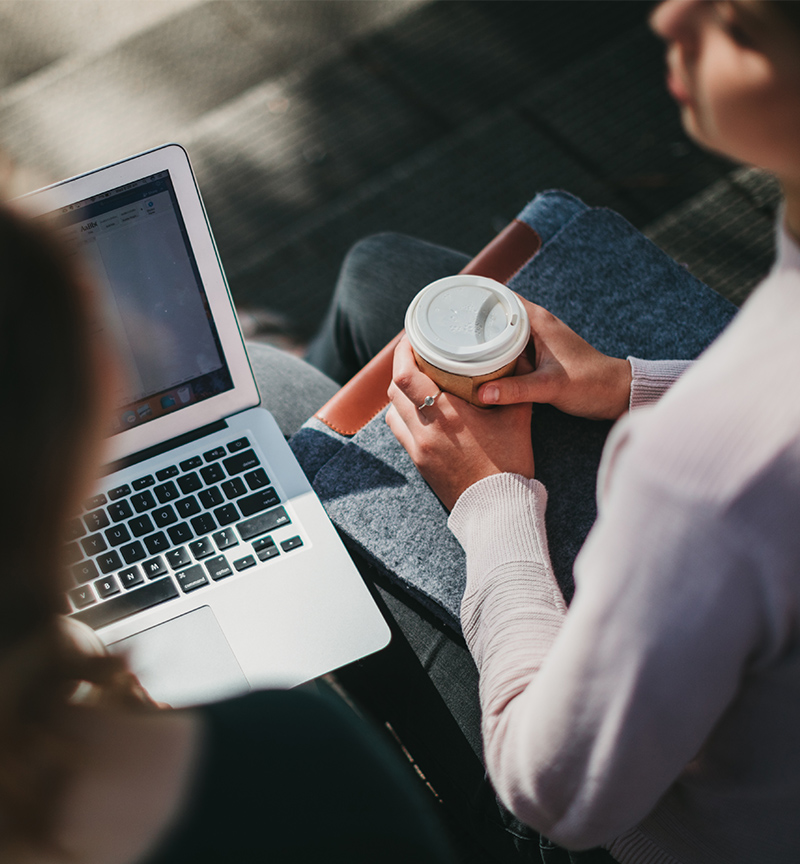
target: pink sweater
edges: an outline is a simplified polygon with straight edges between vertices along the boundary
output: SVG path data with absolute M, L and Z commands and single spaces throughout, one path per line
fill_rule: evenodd
M 598 480 L 599 517 L 575 564 L 576 594 L 568 612 L 551 571 L 544 518 L 548 494 L 540 482 L 509 474 L 492 476 L 470 487 L 457 502 L 448 523 L 467 553 L 467 586 L 461 612 L 464 634 L 480 671 L 485 759 L 501 800 L 521 819 L 555 841 L 574 849 L 604 844 L 619 862 L 694 862 L 698 864 L 800 861 L 800 278 L 800 249 L 782 232 L 777 264 L 725 332 L 683 376 L 684 364 L 631 361 L 634 372 L 630 414 L 616 425 L 606 446 Z

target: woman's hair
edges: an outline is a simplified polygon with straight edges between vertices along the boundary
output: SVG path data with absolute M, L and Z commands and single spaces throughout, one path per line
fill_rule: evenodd
M 98 418 L 98 397 L 92 365 L 91 298 L 76 266 L 46 230 L 0 206 L 0 363 L 6 419 L 0 423 L 0 467 L 4 500 L 0 522 L 0 792 L 0 858 L 4 849 L 48 844 L 50 823 L 59 792 L 77 755 L 63 728 L 69 697 L 76 681 L 87 680 L 113 690 L 126 675 L 122 662 L 112 657 L 90 657 L 80 654 L 63 635 L 59 622 L 70 580 L 64 563 L 66 531 L 85 481 L 85 441 L 96 439 L 93 430 Z

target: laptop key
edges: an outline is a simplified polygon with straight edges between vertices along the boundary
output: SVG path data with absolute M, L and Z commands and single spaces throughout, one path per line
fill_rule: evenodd
M 82 539 L 80 542 L 87 556 L 91 557 L 105 551 L 109 547 L 102 535 L 98 533 Z
M 96 597 L 90 585 L 86 585 L 73 589 L 69 592 L 69 596 L 76 608 L 81 609 L 96 603 Z
M 266 473 L 263 468 L 259 468 L 244 475 L 244 478 L 251 490 L 255 491 L 268 485 L 270 481 Z
M 255 557 L 251 555 L 248 555 L 234 561 L 233 564 L 236 570 L 240 572 L 256 565 L 256 561 Z
M 117 546 L 129 541 L 131 538 L 130 534 L 125 524 L 117 524 L 105 531 L 106 539 L 111 546 Z
M 288 552 L 297 548 L 303 546 L 303 542 L 300 536 L 295 536 L 282 541 L 281 541 L 280 545 L 284 552 Z
M 291 521 L 283 507 L 279 507 L 264 513 L 260 514 L 242 522 L 236 526 L 239 533 L 243 540 L 248 540 L 275 529 L 283 525 L 290 524 Z
M 102 573 L 106 574 L 112 571 L 120 569 L 122 566 L 122 561 L 117 551 L 112 550 L 108 552 L 104 553 L 97 557 L 96 562 Z
M 183 571 L 176 573 L 176 578 L 183 592 L 188 593 L 204 585 L 208 584 L 208 578 L 202 565 L 198 564 Z
M 200 470 L 200 474 L 207 485 L 211 485 L 216 483 L 225 478 L 225 472 L 219 463 L 213 463 Z
M 189 550 L 197 561 L 210 556 L 215 553 L 215 549 L 209 538 L 205 537 L 189 544 Z
M 151 580 L 163 575 L 168 572 L 165 562 L 161 556 L 157 556 L 142 563 L 141 566 L 146 576 Z
M 239 497 L 249 490 L 242 479 L 237 477 L 225 482 L 221 484 L 221 490 L 229 500 Z
M 84 520 L 90 532 L 95 532 L 107 527 L 110 523 L 108 516 L 104 510 L 99 509 L 85 515 Z
M 107 510 L 113 521 L 118 522 L 128 518 L 134 514 L 130 504 L 127 500 L 120 500 L 108 505 Z
M 86 533 L 86 529 L 81 519 L 77 518 L 71 520 L 68 526 L 66 540 L 75 540 L 85 535 Z
M 126 484 L 119 486 L 112 489 L 108 492 L 108 496 L 111 501 L 115 501 L 121 498 L 123 498 L 129 495 L 131 491 L 130 487 Z
M 175 503 L 175 507 L 181 518 L 185 519 L 195 515 L 201 511 L 201 507 L 196 498 L 192 495 L 191 495 Z
M 178 517 L 174 509 L 171 505 L 166 505 L 152 511 L 150 515 L 157 526 L 160 528 L 173 524 L 178 521 Z
M 128 526 L 135 537 L 140 537 L 153 532 L 155 528 L 151 519 L 146 513 L 129 521 Z
M 187 460 L 180 462 L 180 466 L 181 470 L 185 472 L 193 470 L 202 466 L 203 464 L 201 457 L 195 456 Z
M 191 525 L 196 534 L 199 536 L 209 533 L 218 527 L 213 517 L 209 513 L 205 513 L 191 519 Z
M 257 555 L 260 561 L 264 562 L 278 556 L 280 553 L 272 537 L 268 536 L 260 539 L 253 542 L 253 548 Z
M 214 507 L 223 503 L 224 499 L 220 489 L 216 487 L 211 487 L 198 493 L 198 497 L 202 505 L 207 509 Z
M 133 490 L 139 491 L 155 484 L 155 478 L 151 475 L 146 475 L 146 476 L 139 478 L 131 483 Z
M 177 487 L 173 482 L 170 481 L 155 487 L 154 491 L 160 503 L 165 504 L 180 497 L 180 494 Z
M 163 469 L 156 472 L 156 478 L 160 481 L 164 481 L 177 476 L 179 472 L 178 465 L 173 465 Z
M 167 531 L 172 542 L 175 545 L 183 544 L 191 540 L 195 535 L 190 526 L 186 523 L 180 523 L 180 524 L 169 527 Z
M 188 552 L 183 546 L 167 553 L 165 557 L 170 566 L 174 570 L 178 570 L 186 566 L 191 563 L 191 558 Z
M 130 500 L 137 513 L 141 513 L 151 509 L 156 506 L 156 502 L 152 494 L 149 490 L 147 490 L 131 496 Z
M 206 462 L 211 462 L 222 458 L 228 454 L 224 447 L 218 447 L 204 453 L 203 456 Z
M 71 572 L 76 581 L 80 585 L 92 580 L 98 576 L 99 572 L 95 563 L 90 560 L 85 560 L 73 566 Z
M 120 592 L 120 588 L 119 584 L 114 576 L 109 576 L 98 580 L 93 583 L 95 589 L 100 597 L 101 598 L 107 598 Z
M 237 521 L 240 519 L 240 515 L 234 504 L 229 504 L 214 510 L 214 514 L 220 526 L 228 525 Z
M 72 617 L 84 622 L 95 629 L 102 627 L 140 611 L 152 607 L 180 595 L 171 577 L 164 577 L 111 598 L 102 604 L 93 605 L 74 613 Z M 79 591 L 83 589 L 73 589 Z
M 233 475 L 241 473 L 245 471 L 257 468 L 260 464 L 259 460 L 254 451 L 250 449 L 235 454 L 223 460 L 223 464 L 229 475 Z
M 184 494 L 187 495 L 192 493 L 202 488 L 203 487 L 203 483 L 198 474 L 194 473 L 194 472 L 181 477 L 177 481 L 179 486 Z
M 217 581 L 233 574 L 233 570 L 224 555 L 220 555 L 205 562 L 205 566 L 213 580 Z
M 164 532 L 158 532 L 148 536 L 143 540 L 148 551 L 151 555 L 155 555 L 161 552 L 164 552 L 174 545 L 168 539 Z
M 237 500 L 237 503 L 243 516 L 247 517 L 280 503 L 280 499 L 273 487 L 269 487 Z
M 235 533 L 232 528 L 227 528 L 212 535 L 217 546 L 221 551 L 233 546 L 238 545 L 239 541 Z
M 234 453 L 250 447 L 250 443 L 247 437 L 242 437 L 228 444 L 227 448 L 230 453 Z
M 135 541 L 119 549 L 124 559 L 127 564 L 132 564 L 145 558 L 147 554 L 141 542 L 139 541 Z
M 133 566 L 122 571 L 117 575 L 122 585 L 126 589 L 130 589 L 144 582 L 144 578 L 138 566 Z

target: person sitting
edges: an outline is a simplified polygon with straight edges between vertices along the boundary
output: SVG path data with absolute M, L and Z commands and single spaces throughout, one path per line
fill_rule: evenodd
M 39 227 L 6 209 L 0 209 L 0 256 L 4 269 L 0 301 L 0 350 L 5 372 L 5 403 L 14 410 L 0 430 L 0 458 L 6 502 L 0 524 L 2 602 L 0 610 L 0 856 L 4 862 L 79 862 L 85 864 L 173 864 L 180 862 L 335 861 L 447 862 L 452 860 L 443 831 L 407 767 L 378 734 L 337 697 L 304 690 L 259 692 L 213 705 L 183 710 L 157 710 L 120 657 L 108 655 L 94 632 L 61 614 L 68 577 L 64 543 L 67 527 L 96 481 L 113 406 L 111 397 L 119 366 L 98 324 L 99 306 L 77 265 Z M 36 320 L 35 335 L 25 324 Z
M 438 386 L 418 369 L 406 340 L 396 350 L 387 423 L 450 513 L 449 526 L 466 551 L 467 586 L 460 613 L 466 645 L 397 594 L 392 611 L 478 752 L 502 801 L 523 824 L 511 824 L 524 857 L 543 860 L 643 862 L 792 862 L 800 856 L 800 751 L 794 737 L 800 708 L 796 611 L 800 598 L 800 553 L 795 524 L 800 508 L 800 401 L 792 397 L 800 347 L 795 334 L 800 304 L 800 3 L 765 0 L 666 0 L 652 14 L 652 28 L 667 44 L 668 85 L 689 136 L 706 149 L 766 169 L 779 179 L 784 197 L 777 227 L 777 263 L 724 333 L 695 363 L 614 358 L 602 355 L 546 310 L 527 302 L 534 362 L 480 390 L 487 412 L 446 393 L 420 411 Z M 308 360 L 338 383 L 347 381 L 400 330 L 407 304 L 423 285 L 461 270 L 469 255 L 388 233 L 364 239 L 347 255 L 325 324 L 308 352 Z M 540 402 L 588 419 L 620 419 L 607 443 L 598 476 L 599 516 L 574 566 L 576 593 L 568 609 L 551 570 L 546 526 L 547 491 L 537 479 L 530 432 L 531 409 Z
M 601 355 L 546 310 L 527 303 L 536 365 L 480 388 L 485 411 L 444 393 L 424 412 L 417 407 L 438 387 L 418 369 L 406 340 L 396 349 L 388 424 L 450 513 L 449 525 L 467 553 L 467 586 L 461 609 L 462 629 L 479 671 L 486 768 L 503 802 L 520 820 L 570 850 L 603 845 L 618 862 L 793 862 L 800 856 L 800 747 L 795 734 L 800 715 L 797 613 L 800 596 L 800 552 L 796 524 L 800 506 L 800 407 L 794 375 L 800 359 L 800 15 L 797 3 L 666 0 L 652 15 L 652 28 L 667 44 L 668 85 L 689 135 L 705 148 L 774 172 L 783 189 L 776 265 L 721 337 L 692 365 L 618 359 Z M 551 570 L 546 525 L 547 490 L 538 482 L 529 429 L 532 405 L 543 401 L 579 417 L 622 419 L 607 442 L 598 478 L 599 516 L 575 563 L 575 596 L 567 609 Z

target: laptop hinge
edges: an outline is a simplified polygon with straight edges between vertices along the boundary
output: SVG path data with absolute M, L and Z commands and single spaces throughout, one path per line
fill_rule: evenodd
M 152 457 L 160 455 L 178 447 L 200 439 L 206 436 L 228 428 L 227 422 L 223 419 L 191 431 L 135 453 L 108 465 L 104 467 L 103 476 L 107 475 L 142 462 Z

